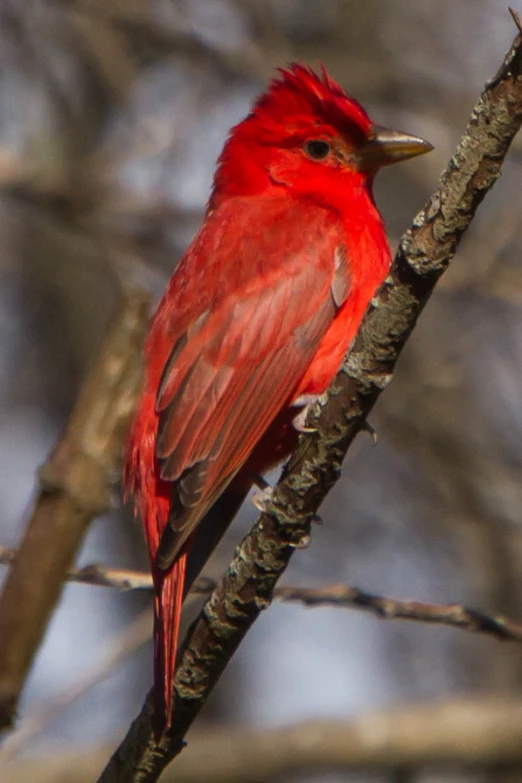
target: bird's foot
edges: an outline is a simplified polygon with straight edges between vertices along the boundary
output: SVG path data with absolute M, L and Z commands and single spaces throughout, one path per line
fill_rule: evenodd
M 311 543 L 311 539 L 310 535 L 304 535 L 297 541 L 290 544 L 292 548 L 301 550 L 309 548 Z
M 295 401 L 294 406 L 304 406 L 294 418 L 292 422 L 295 429 L 301 433 L 309 433 L 318 431 L 316 427 L 310 427 L 306 426 L 306 420 L 311 406 L 317 401 L 318 397 L 317 395 L 303 395 Z
M 260 490 L 252 495 L 252 502 L 257 509 L 262 512 L 266 510 L 266 505 L 270 500 L 274 491 L 274 489 L 263 477 L 259 476 L 254 481 L 254 485 Z

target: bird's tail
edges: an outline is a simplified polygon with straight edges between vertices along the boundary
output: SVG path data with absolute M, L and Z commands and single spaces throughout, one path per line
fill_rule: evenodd
M 154 641 L 154 700 L 155 732 L 159 738 L 165 729 L 170 727 L 172 718 L 173 684 L 181 614 L 184 592 L 184 587 L 187 552 L 185 548 L 172 566 L 166 572 L 154 568 L 155 598 Z
M 248 493 L 249 483 L 232 482 L 204 516 L 195 532 L 187 542 L 170 568 L 163 570 L 153 567 L 153 576 L 155 587 L 154 655 L 154 729 L 158 739 L 166 728 L 172 725 L 173 687 L 180 622 L 183 600 L 212 552 L 238 511 L 244 499 Z

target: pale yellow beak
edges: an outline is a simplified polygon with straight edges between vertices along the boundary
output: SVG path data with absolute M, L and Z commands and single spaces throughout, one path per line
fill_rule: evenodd
M 427 153 L 433 149 L 433 145 L 418 137 L 378 126 L 373 126 L 373 131 L 364 144 L 355 154 L 357 168 L 362 171 L 369 171 Z

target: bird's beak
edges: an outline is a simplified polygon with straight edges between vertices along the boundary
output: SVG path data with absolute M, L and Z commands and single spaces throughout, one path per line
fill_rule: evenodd
M 356 154 L 356 161 L 359 171 L 369 171 L 427 153 L 433 149 L 433 145 L 418 137 L 398 131 L 391 130 L 380 126 L 373 126 L 373 130 L 366 141 Z

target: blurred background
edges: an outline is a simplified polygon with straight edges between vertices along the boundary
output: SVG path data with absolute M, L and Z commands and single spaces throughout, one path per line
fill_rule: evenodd
M 496 72 L 516 30 L 502 0 L 394 0 L 148 0 L 0 0 L 0 545 L 16 548 L 31 501 L 36 470 L 61 432 L 87 368 L 93 360 L 123 284 L 142 285 L 158 296 L 201 220 L 217 156 L 230 126 L 241 120 L 276 68 L 297 59 L 316 67 L 321 61 L 378 123 L 418 134 L 436 145 L 431 155 L 383 172 L 376 182 L 376 200 L 386 219 L 393 247 L 429 194 L 453 150 L 484 82 Z M 315 530 L 311 547 L 295 556 L 284 583 L 311 587 L 339 582 L 399 598 L 460 602 L 516 617 L 522 616 L 521 440 L 522 334 L 521 200 L 522 142 L 519 138 L 505 164 L 503 178 L 487 198 L 450 271 L 439 285 L 402 357 L 394 380 L 371 416 L 380 441 L 360 435 L 346 459 L 343 478 L 321 509 L 325 525 Z M 522 660 L 519 648 L 449 629 L 378 620 L 354 611 L 275 604 L 257 621 L 200 718 L 199 725 L 278 726 L 306 718 L 355 716 L 364 711 L 463 695 L 512 694 L 522 688 Z M 41 731 L 17 749 L 24 754 L 58 754 L 65 748 L 117 745 L 152 683 L 152 649 L 148 642 L 116 667 L 105 663 L 127 626 L 151 603 L 150 593 L 121 594 L 104 588 L 68 584 L 29 679 L 21 707 L 21 722 L 63 692 L 67 704 L 41 723 Z M 141 569 L 148 567 L 141 530 L 128 509 L 122 509 L 116 484 L 114 512 L 93 523 L 78 560 Z M 400 780 L 416 782 L 521 780 L 521 770 L 419 771 Z M 256 513 L 247 505 L 207 569 L 210 576 L 219 576 Z M 305 771 L 276 781 L 399 781 L 388 775 L 309 774 Z M 73 701 L 66 696 L 97 665 L 107 676 Z

